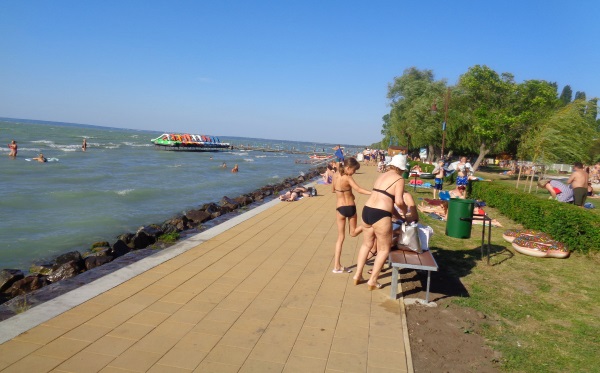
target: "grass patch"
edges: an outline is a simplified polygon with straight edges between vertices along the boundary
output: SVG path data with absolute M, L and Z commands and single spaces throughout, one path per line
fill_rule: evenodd
M 172 232 L 174 233 L 170 233 L 162 235 L 158 238 L 158 241 L 166 243 L 173 243 L 177 241 L 180 237 L 180 234 L 176 232 Z
M 471 239 L 457 239 L 445 236 L 445 222 L 433 219 L 421 213 L 421 221 L 435 230 L 430 243 L 442 272 L 458 278 L 466 290 L 466 294 L 454 297 L 453 302 L 479 311 L 488 316 L 482 332 L 492 348 L 503 353 L 502 366 L 505 371 L 532 372 L 572 372 L 595 371 L 600 365 L 600 358 L 596 350 L 600 344 L 600 290 L 597 285 L 600 281 L 600 254 L 582 254 L 572 253 L 569 259 L 536 258 L 519 254 L 502 237 L 502 231 L 522 227 L 502 216 L 493 208 L 485 207 L 487 214 L 499 221 L 504 227 L 492 228 L 490 266 L 481 260 L 481 225 L 473 225 Z M 419 204 L 419 198 L 432 198 L 432 190 L 407 188 Z M 501 175 L 480 174 L 486 179 L 495 178 L 504 182 L 516 184 L 516 180 L 504 180 Z

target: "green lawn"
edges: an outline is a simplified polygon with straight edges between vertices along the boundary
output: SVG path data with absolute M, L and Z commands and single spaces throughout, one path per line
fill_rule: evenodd
M 486 207 L 486 214 L 498 220 L 504 227 L 492 229 L 492 241 L 490 266 L 480 260 L 481 226 L 474 224 L 471 239 L 457 239 L 445 236 L 445 222 L 421 215 L 423 223 L 433 227 L 435 233 L 430 242 L 441 270 L 459 278 L 469 293 L 468 297 L 453 299 L 458 304 L 476 309 L 487 315 L 483 331 L 491 346 L 503 354 L 503 368 L 508 371 L 527 372 L 585 372 L 600 371 L 600 288 L 600 254 L 573 254 L 567 259 L 541 259 L 519 254 L 502 237 L 502 231 L 520 227 L 500 214 L 492 208 Z M 431 198 L 431 190 L 408 188 L 419 204 L 419 198 Z M 517 184 L 515 180 L 504 180 L 498 173 L 482 174 L 477 175 L 488 179 L 493 178 L 502 182 Z M 540 191 L 540 198 L 548 198 L 544 194 Z M 445 189 L 455 187 L 444 185 Z

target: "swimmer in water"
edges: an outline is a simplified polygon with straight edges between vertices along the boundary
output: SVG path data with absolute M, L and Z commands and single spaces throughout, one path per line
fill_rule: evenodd
M 31 159 L 34 160 L 35 160 L 42 163 L 47 162 L 47 159 L 41 152 L 38 157 L 34 158 Z

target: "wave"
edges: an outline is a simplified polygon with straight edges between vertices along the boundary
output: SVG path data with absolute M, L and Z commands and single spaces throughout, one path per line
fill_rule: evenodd
M 115 191 L 116 194 L 121 195 L 126 195 L 134 191 L 136 189 L 123 189 L 125 190 Z
M 143 144 L 131 142 L 123 142 L 123 144 L 127 146 L 138 147 L 149 147 L 154 145 L 150 143 L 145 143 Z
M 254 159 L 248 158 L 244 158 L 243 160 L 247 162 L 254 162 Z

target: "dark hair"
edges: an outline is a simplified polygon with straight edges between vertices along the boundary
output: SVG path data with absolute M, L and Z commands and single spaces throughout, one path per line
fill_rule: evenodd
M 357 171 L 360 167 L 360 163 L 353 157 L 346 157 L 343 163 L 344 164 L 340 163 L 340 173 L 341 175 L 345 175 L 345 168 L 352 168 Z
M 574 162 L 573 166 L 579 168 L 583 168 L 583 164 L 580 162 Z

